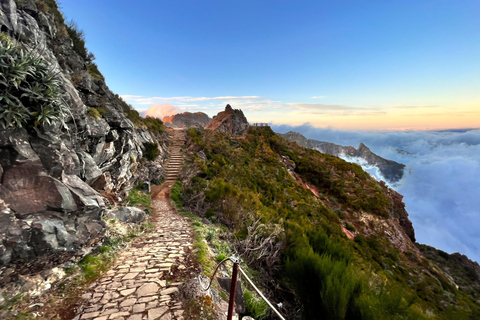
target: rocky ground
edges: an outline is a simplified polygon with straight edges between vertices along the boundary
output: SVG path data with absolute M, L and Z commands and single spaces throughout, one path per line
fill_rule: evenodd
M 127 250 L 121 253 L 115 265 L 100 279 L 90 286 L 90 290 L 81 297 L 86 300 L 80 311 L 74 319 L 95 319 L 99 320 L 116 319 L 128 319 L 132 320 L 151 319 L 183 319 L 182 303 L 179 298 L 179 291 L 178 286 L 183 283 L 166 281 L 174 276 L 172 266 L 176 265 L 175 269 L 180 271 L 189 268 L 184 263 L 192 247 L 192 232 L 188 221 L 177 213 L 167 200 L 154 200 L 153 206 L 156 217 L 154 224 L 156 229 L 146 237 L 137 241 Z

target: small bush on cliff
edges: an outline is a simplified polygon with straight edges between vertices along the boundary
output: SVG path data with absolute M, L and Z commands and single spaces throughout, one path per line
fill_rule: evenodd
M 88 108 L 87 113 L 88 116 L 93 119 L 98 120 L 102 117 L 101 116 L 98 110 L 94 108 Z
M 158 150 L 158 145 L 159 144 L 155 143 L 146 142 L 145 144 L 144 142 L 145 152 L 145 156 L 148 160 L 153 161 L 157 158 L 160 153 L 159 148 Z
M 104 81 L 105 79 L 103 75 L 100 72 L 96 63 L 92 62 L 91 63 L 87 63 L 87 73 L 94 78 L 100 80 Z
M 63 121 L 66 109 L 62 100 L 62 93 L 59 86 L 59 80 L 56 72 L 44 61 L 40 57 L 40 55 L 32 50 L 28 51 L 23 48 L 17 43 L 2 35 L 0 38 L 0 126 L 4 129 L 8 127 L 21 127 L 26 124 L 38 126 L 39 125 L 51 124 Z

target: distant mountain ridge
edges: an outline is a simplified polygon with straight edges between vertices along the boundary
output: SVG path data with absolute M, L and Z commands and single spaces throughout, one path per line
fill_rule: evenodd
M 173 115 L 164 117 L 163 120 L 164 124 L 169 127 L 174 127 L 178 128 L 187 127 L 204 127 L 212 120 L 207 114 L 200 112 L 190 113 L 192 112 L 184 112 Z
M 294 141 L 301 146 L 317 150 L 321 152 L 340 157 L 345 156 L 362 159 L 366 161 L 367 164 L 378 168 L 384 178 L 388 180 L 388 182 L 396 183 L 402 179 L 404 173 L 405 165 L 397 162 L 380 157 L 374 153 L 365 145 L 361 142 L 358 148 L 351 146 L 343 146 L 328 142 L 311 139 L 309 139 L 297 132 L 290 131 L 284 134 L 278 134 L 281 136 L 290 141 Z

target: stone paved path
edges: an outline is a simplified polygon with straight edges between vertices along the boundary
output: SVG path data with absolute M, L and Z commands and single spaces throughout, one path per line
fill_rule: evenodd
M 136 239 L 131 246 L 119 254 L 118 260 L 105 275 L 90 286 L 91 291 L 81 297 L 86 300 L 74 320 L 90 319 L 95 320 L 158 320 L 183 319 L 183 309 L 178 292 L 178 287 L 181 283 L 168 283 L 165 278 L 172 275 L 172 265 L 177 265 L 176 270 L 181 270 L 187 268 L 183 263 L 186 258 L 186 253 L 192 249 L 192 232 L 188 221 L 176 212 L 169 200 L 170 190 L 177 177 L 183 161 L 180 147 L 184 144 L 185 136 L 184 130 L 174 130 L 172 133 L 174 141 L 166 168 L 166 182 L 160 186 L 152 189 L 153 222 L 155 227 L 154 231 L 141 238 Z

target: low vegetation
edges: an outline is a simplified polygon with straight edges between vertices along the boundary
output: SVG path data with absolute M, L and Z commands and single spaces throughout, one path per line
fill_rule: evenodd
M 136 188 L 132 188 L 129 193 L 126 199 L 126 203 L 130 206 L 134 206 L 138 207 L 142 209 L 147 213 L 150 214 L 153 210 L 153 208 L 151 204 L 151 199 L 150 195 L 141 189 L 143 184 L 144 183 L 139 183 Z
M 259 271 L 256 279 L 270 296 L 286 303 L 284 311 L 296 318 L 295 298 L 302 302 L 303 318 L 350 319 L 420 319 L 443 318 L 467 319 L 472 315 L 479 316 L 478 306 L 465 294 L 455 289 L 449 281 L 425 261 L 414 261 L 394 247 L 383 234 L 357 235 L 354 241 L 348 239 L 342 231 L 342 224 L 348 230 L 356 232 L 352 219 L 352 212 L 363 212 L 380 220 L 390 218 L 391 203 L 381 186 L 357 165 L 346 162 L 338 158 L 300 147 L 281 138 L 268 129 L 251 129 L 243 139 L 233 139 L 226 135 L 206 130 L 188 129 L 188 152 L 191 156 L 189 167 L 197 167 L 197 173 L 184 180 L 184 185 L 172 191 L 172 199 L 194 214 L 225 225 L 235 238 L 228 238 L 229 243 L 250 266 Z M 318 193 L 318 198 L 287 171 L 291 169 Z M 201 152 L 206 156 L 206 161 L 197 155 Z M 216 238 L 207 232 L 204 237 Z M 293 297 L 285 292 L 294 292 Z M 274 288 L 282 286 L 280 291 Z M 455 298 L 446 300 L 446 296 Z
M 66 26 L 67 33 L 72 41 L 74 51 L 86 62 L 87 72 L 89 75 L 98 80 L 105 81 L 104 77 L 98 69 L 98 67 L 94 61 L 95 57 L 93 53 L 89 52 L 85 44 L 85 34 L 72 19 Z
M 148 160 L 153 161 L 157 158 L 160 153 L 158 143 L 155 143 L 147 142 L 143 144 L 145 148 L 145 155 L 144 155 Z

